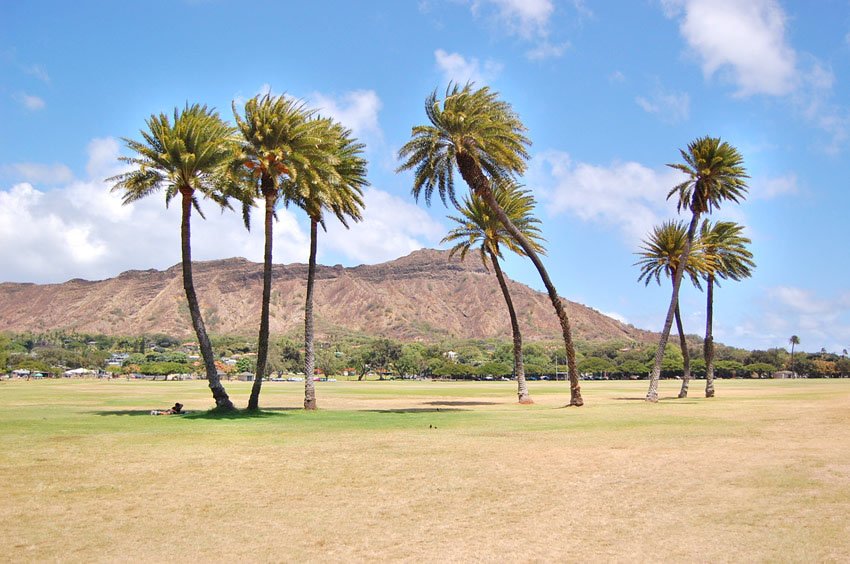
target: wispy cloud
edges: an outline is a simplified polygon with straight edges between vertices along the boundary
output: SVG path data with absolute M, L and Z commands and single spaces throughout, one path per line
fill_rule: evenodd
M 21 181 L 39 183 L 50 185 L 63 184 L 71 181 L 74 177 L 72 171 L 66 166 L 62 164 L 49 164 L 24 162 L 22 163 L 16 163 L 0 165 L 0 176 L 11 179 L 15 182 Z
M 670 188 L 682 181 L 682 174 L 670 168 L 653 169 L 636 162 L 616 162 L 608 166 L 603 166 L 573 161 L 568 153 L 557 151 L 547 151 L 533 156 L 527 182 L 538 192 L 551 215 L 569 214 L 583 221 L 595 222 L 619 230 L 626 241 L 632 243 L 641 239 L 652 227 L 663 219 L 675 214 L 675 205 L 665 199 Z
M 43 109 L 46 105 L 45 101 L 41 98 L 37 96 L 28 94 L 24 92 L 20 92 L 14 97 L 25 109 L 32 111 L 37 111 Z
M 733 0 L 662 0 L 661 4 L 666 16 L 679 21 L 681 34 L 701 65 L 706 79 L 717 77 L 736 86 L 735 97 L 744 98 L 759 94 L 787 99 L 795 113 L 810 124 L 826 133 L 830 139 L 821 147 L 826 153 L 837 154 L 850 138 L 850 111 L 833 101 L 834 76 L 831 69 L 812 55 L 797 52 L 791 44 L 786 34 L 789 18 L 777 0 L 752 0 L 748 2 Z
M 491 60 L 486 60 L 483 64 L 475 57 L 468 58 L 458 53 L 450 53 L 438 48 L 434 53 L 436 66 L 443 76 L 445 82 L 453 81 L 462 84 L 470 81 L 481 85 L 489 83 L 497 77 L 503 68 L 501 64 Z
M 687 93 L 666 91 L 660 84 L 655 86 L 652 92 L 646 96 L 638 96 L 635 100 L 638 105 L 646 112 L 657 116 L 662 121 L 669 124 L 677 124 L 688 120 L 690 116 L 690 98 Z
M 31 65 L 27 65 L 22 67 L 25 73 L 38 79 L 46 84 L 50 84 L 51 80 L 49 75 L 46 70 L 44 66 L 37 64 L 33 64 Z
M 795 70 L 796 53 L 787 41 L 785 32 L 787 17 L 776 0 L 753 0 L 746 2 L 735 0 L 663 0 L 662 4 L 668 17 L 680 19 L 680 33 L 700 60 L 704 75 L 708 78 L 718 74 L 738 87 L 736 95 L 744 97 L 755 94 L 788 95 L 795 87 L 797 78 Z
M 487 18 L 493 22 L 495 28 L 508 35 L 516 37 L 535 45 L 525 53 L 529 60 L 538 60 L 562 56 L 570 45 L 567 40 L 552 40 L 552 19 L 556 11 L 556 4 L 551 0 L 470 0 L 469 5 L 474 16 Z M 579 18 L 587 18 L 593 15 L 583 0 L 573 0 L 572 7 Z

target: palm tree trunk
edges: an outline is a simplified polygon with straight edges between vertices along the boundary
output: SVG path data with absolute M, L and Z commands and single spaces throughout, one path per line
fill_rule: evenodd
M 219 378 L 210 341 L 206 332 L 205 325 L 201 313 L 193 282 L 190 239 L 190 219 L 192 204 L 192 190 L 181 190 L 182 198 L 182 211 L 181 236 L 183 283 L 193 326 L 198 340 L 201 354 L 205 367 L 206 376 L 216 404 L 217 409 L 230 411 L 235 409 Z
M 547 291 L 560 323 L 566 351 L 571 393 L 570 406 L 583 406 L 583 400 L 579 383 L 575 351 L 572 339 L 569 320 L 557 291 L 551 281 L 546 270 L 534 249 L 524 235 L 518 230 L 498 204 L 490 187 L 490 182 L 470 155 L 458 153 L 456 159 L 461 175 L 474 192 L 484 199 L 490 208 L 497 216 L 508 232 L 522 248 L 535 266 Z
M 714 383 L 714 355 L 713 332 L 713 294 L 714 276 L 709 276 L 707 284 L 707 302 L 706 325 L 706 333 L 704 343 L 704 354 L 706 366 L 706 384 L 705 397 L 709 398 L 715 396 Z
M 520 404 L 532 404 L 534 403 L 530 396 L 525 376 L 524 367 L 522 345 L 522 338 L 516 314 L 509 291 L 496 254 L 492 249 L 488 249 L 491 261 L 497 278 L 508 308 L 511 323 L 513 340 L 514 366 L 514 374 L 516 375 L 518 388 L 518 400 Z
M 695 234 L 700 214 L 694 212 L 689 227 L 686 241 L 674 275 L 671 300 L 660 338 L 658 348 L 655 355 L 653 368 L 650 374 L 650 384 L 646 397 L 646 401 L 653 402 L 658 402 L 658 386 L 663 358 L 673 321 L 675 310 L 678 304 L 678 296 L 686 265 Z
M 689 352 L 683 329 L 679 305 L 677 302 L 674 314 L 680 341 L 680 345 L 683 357 L 683 379 L 681 389 L 678 398 L 686 398 L 688 393 L 689 382 L 691 378 Z
M 305 314 L 305 388 L 304 409 L 311 410 L 317 409 L 317 405 L 315 393 L 314 370 L 314 338 L 313 315 L 313 291 L 315 275 L 317 243 L 317 228 L 318 222 L 311 217 L 310 249 L 306 295 Z
M 263 286 L 260 326 L 258 340 L 257 362 L 254 379 L 248 405 L 249 410 L 259 410 L 259 397 L 263 379 L 266 373 L 269 343 L 269 334 L 270 300 L 272 280 L 273 219 L 277 194 L 270 179 L 264 176 L 262 180 L 262 190 L 265 200 L 264 235 L 265 240 L 264 251 Z

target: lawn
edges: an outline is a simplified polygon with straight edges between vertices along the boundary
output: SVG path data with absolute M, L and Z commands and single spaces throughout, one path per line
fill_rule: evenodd
M 299 411 L 303 390 L 298 383 L 266 383 L 260 401 L 267 410 L 254 417 L 214 418 L 204 412 L 213 404 L 204 382 L 63 381 L 0 381 L 0 559 L 12 561 L 92 561 L 183 559 L 211 561 L 393 560 L 848 561 L 850 547 L 850 380 L 720 381 L 716 399 L 699 398 L 701 382 L 694 383 L 690 400 L 674 400 L 678 382 L 662 381 L 659 404 L 643 403 L 646 382 L 585 382 L 583 408 L 562 408 L 570 396 L 565 383 L 530 382 L 535 406 L 516 406 L 514 383 L 339 382 L 317 383 L 319 412 Z M 153 417 L 149 410 L 169 407 L 177 400 L 195 413 L 186 416 Z M 227 389 L 241 406 L 246 403 L 250 384 L 230 382 Z

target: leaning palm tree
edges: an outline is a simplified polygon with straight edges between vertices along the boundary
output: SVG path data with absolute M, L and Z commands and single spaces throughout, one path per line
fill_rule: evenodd
M 653 279 L 660 285 L 662 275 L 672 280 L 687 239 L 687 229 L 684 222 L 671 220 L 653 228 L 651 235 L 643 241 L 642 250 L 638 253 L 639 259 L 634 265 L 640 266 L 640 275 L 637 281 L 643 281 L 647 286 Z M 687 397 L 689 382 L 691 377 L 689 353 L 681 318 L 678 300 L 674 312 L 683 360 L 683 378 L 679 398 Z M 699 241 L 695 241 L 694 246 L 688 258 L 685 270 L 694 285 L 700 289 L 699 275 L 704 270 L 703 255 L 699 251 Z
M 444 204 L 449 200 L 457 207 L 454 185 L 454 171 L 456 167 L 472 192 L 482 199 L 537 268 L 560 322 L 566 351 L 571 388 L 570 405 L 578 406 L 583 405 L 569 320 L 560 297 L 532 244 L 512 222 L 495 199 L 492 188 L 492 182 L 514 178 L 526 171 L 530 141 L 525 135 L 526 129 L 509 104 L 499 99 L 498 94 L 485 87 L 476 90 L 470 82 L 463 87 L 449 84 L 444 100 L 438 101 L 436 90 L 426 99 L 425 110 L 430 124 L 413 127 L 411 138 L 399 151 L 399 158 L 403 160 L 397 171 L 414 169 L 412 193 L 416 199 L 424 192 L 426 204 L 430 203 L 435 188 Z
M 246 227 L 249 227 L 249 202 L 256 198 L 262 198 L 265 204 L 264 231 L 264 255 L 263 288 L 258 345 L 256 374 L 247 406 L 250 411 L 258 409 L 262 381 L 266 374 L 269 342 L 269 317 L 272 276 L 272 258 L 273 224 L 276 207 L 284 194 L 301 177 L 310 177 L 316 174 L 315 169 L 316 164 L 328 160 L 316 120 L 310 119 L 313 112 L 307 109 L 302 102 L 285 96 L 266 95 L 253 97 L 245 103 L 244 118 L 233 104 L 233 111 L 238 128 L 242 135 L 241 152 L 233 163 L 236 170 L 246 171 L 249 178 L 251 197 L 243 207 Z
M 310 249 L 305 310 L 305 389 L 304 408 L 310 410 L 317 409 L 314 376 L 315 357 L 314 350 L 313 296 L 315 278 L 318 225 L 326 231 L 325 212 L 329 211 L 348 229 L 348 220 L 361 221 L 363 207 L 362 190 L 367 184 L 367 162 L 362 155 L 365 145 L 352 138 L 350 130 L 328 119 L 320 119 L 314 124 L 320 132 L 322 152 L 328 157 L 321 162 L 314 162 L 310 174 L 301 175 L 296 181 L 286 181 L 290 186 L 283 191 L 285 205 L 293 203 L 305 211 L 310 219 Z
M 505 247 L 521 256 L 525 255 L 524 251 L 509 234 L 502 223 L 483 200 L 474 193 L 464 199 L 460 210 L 462 217 L 449 216 L 458 225 L 441 241 L 445 243 L 456 242 L 449 255 L 459 254 L 462 261 L 473 247 L 477 246 L 483 266 L 488 269 L 488 260 L 492 265 L 508 309 L 513 337 L 514 369 L 518 387 L 518 399 L 520 404 L 534 404 L 529 393 L 524 370 L 521 334 L 517 317 L 508 287 L 499 262 L 502 257 L 501 247 Z M 532 194 L 512 181 L 503 181 L 495 184 L 492 190 L 496 201 L 513 223 L 524 235 L 539 254 L 546 254 L 542 243 L 543 239 L 538 226 L 540 221 L 532 215 L 535 202 Z
M 685 163 L 667 164 L 672 168 L 679 170 L 687 175 L 687 179 L 672 189 L 668 194 L 668 199 L 675 194 L 678 196 L 678 210 L 690 209 L 692 216 L 688 229 L 685 245 L 674 275 L 671 300 L 656 352 L 646 400 L 652 402 L 658 402 L 658 384 L 664 352 L 672 324 L 682 279 L 701 215 L 710 213 L 727 200 L 737 202 L 745 197 L 747 187 L 745 179 L 748 178 L 740 153 L 732 146 L 718 138 L 702 137 L 690 143 L 687 151 L 679 150 Z
M 800 344 L 800 338 L 796 335 L 792 335 L 789 340 L 789 342 L 791 345 L 791 364 L 790 366 L 793 373 L 794 370 L 794 360 L 795 346 Z
M 187 104 L 181 112 L 175 108 L 172 121 L 166 114 L 153 115 L 146 121 L 147 129 L 141 131 L 144 142 L 124 138 L 127 147 L 137 155 L 118 159 L 134 167 L 130 171 L 108 178 L 107 182 L 114 182 L 112 191 L 124 191 L 123 204 L 129 204 L 165 188 L 166 207 L 176 195 L 180 194 L 182 206 L 181 239 L 183 283 L 192 322 L 198 341 L 205 368 L 207 379 L 218 409 L 233 410 L 233 405 L 220 380 L 214 360 L 212 346 L 208 337 L 194 286 L 192 272 L 190 222 L 192 207 L 203 218 L 197 195 L 213 200 L 223 208 L 229 207 L 228 196 L 234 193 L 237 185 L 228 171 L 228 164 L 232 160 L 236 147 L 233 129 L 222 121 L 217 112 L 204 106 Z
M 752 259 L 752 253 L 745 247 L 752 241 L 742 235 L 743 227 L 733 222 L 721 221 L 714 224 L 704 219 L 700 231 L 700 240 L 706 264 L 702 274 L 706 281 L 707 306 L 706 311 L 706 333 L 704 343 L 704 355 L 706 366 L 706 397 L 714 397 L 714 354 L 713 331 L 713 296 L 715 283 L 719 288 L 719 279 L 728 279 L 738 281 L 751 276 L 755 263 Z

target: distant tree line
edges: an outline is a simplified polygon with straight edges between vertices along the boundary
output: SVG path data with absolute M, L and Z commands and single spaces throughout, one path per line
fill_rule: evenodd
M 403 342 L 385 338 L 347 335 L 316 341 L 314 373 L 337 377 L 347 376 L 356 379 L 382 379 L 412 377 L 459 379 L 515 378 L 514 344 L 506 340 L 447 340 L 428 344 Z M 131 337 L 53 331 L 42 333 L 0 333 L 0 374 L 20 369 L 56 374 L 75 368 L 105 370 L 120 374 L 135 373 L 154 375 L 204 372 L 195 345 L 164 334 Z M 716 344 L 715 373 L 721 378 L 760 376 L 767 377 L 780 370 L 788 370 L 809 377 L 850 377 L 850 359 L 845 351 L 790 354 L 784 347 L 752 351 Z M 655 352 L 653 345 L 632 341 L 613 341 L 604 343 L 576 342 L 577 368 L 584 379 L 645 379 L 651 370 Z M 556 341 L 524 343 L 522 350 L 524 370 L 529 379 L 564 379 L 567 371 L 562 344 Z M 241 336 L 224 336 L 210 338 L 219 354 L 215 364 L 225 376 L 256 370 L 256 342 Z M 268 362 L 270 373 L 273 377 L 303 372 L 304 344 L 295 336 L 277 336 L 270 340 Z M 684 373 L 684 359 L 680 345 L 667 344 L 661 368 L 661 378 L 681 378 Z M 687 348 L 691 355 L 690 370 L 693 377 L 705 378 L 705 361 L 698 357 L 703 344 L 696 337 L 688 337 Z M 128 356 L 117 367 L 106 364 L 118 352 Z M 224 364 L 221 359 L 233 359 L 236 363 Z

